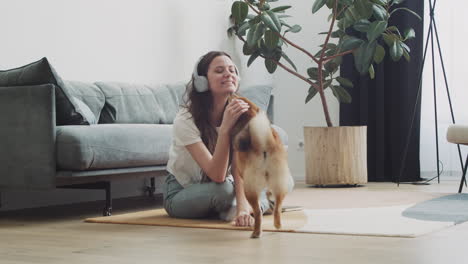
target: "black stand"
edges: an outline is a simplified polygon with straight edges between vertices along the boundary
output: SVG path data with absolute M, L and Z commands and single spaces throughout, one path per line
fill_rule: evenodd
M 432 71 L 434 104 L 436 144 L 437 172 L 437 176 L 436 176 L 423 182 L 412 183 L 415 184 L 429 184 L 429 182 L 436 178 L 438 179 L 438 183 L 440 183 L 440 175 L 441 173 L 439 165 L 440 161 L 439 156 L 438 131 L 437 99 L 436 92 L 436 83 L 435 78 L 436 74 L 435 67 L 434 38 L 434 32 L 437 43 L 437 46 L 442 68 L 443 75 L 445 83 L 446 91 L 450 108 L 452 123 L 455 124 L 455 120 L 453 110 L 446 74 L 437 28 L 434 13 L 435 5 L 437 0 L 428 0 L 430 11 L 430 23 L 427 35 L 423 58 L 419 74 L 419 86 L 416 100 L 413 111 L 410 128 L 406 141 L 405 148 L 402 157 L 401 167 L 397 179 L 397 183 L 399 187 L 401 177 L 403 173 L 404 166 L 406 159 L 412 130 L 414 123 L 417 106 L 421 96 L 422 82 L 422 75 L 430 37 L 431 44 L 432 66 Z M 457 144 L 462 172 L 465 171 L 461 152 L 459 144 L 458 146 Z M 465 177 L 463 175 L 461 185 L 462 187 L 463 181 L 466 185 Z

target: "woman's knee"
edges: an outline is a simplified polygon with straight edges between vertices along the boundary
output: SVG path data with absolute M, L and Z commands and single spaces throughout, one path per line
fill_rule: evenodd
M 222 183 L 213 183 L 214 194 L 218 200 L 231 200 L 235 198 L 235 191 L 233 183 L 226 181 Z

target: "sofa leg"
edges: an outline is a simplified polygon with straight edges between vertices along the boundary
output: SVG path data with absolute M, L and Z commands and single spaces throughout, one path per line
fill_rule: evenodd
M 107 182 L 105 183 L 106 199 L 106 204 L 103 212 L 103 216 L 111 216 L 112 212 L 112 206 L 111 189 L 111 182 Z
M 65 185 L 61 186 L 57 186 L 57 188 L 61 188 L 80 189 L 101 189 L 105 190 L 106 194 L 106 199 L 105 206 L 103 210 L 103 215 L 106 216 L 110 216 L 112 213 L 112 205 L 111 186 L 111 182 L 109 181 L 102 181 L 100 182 L 91 183 L 79 184 Z
M 155 183 L 155 178 L 153 177 L 151 177 L 150 182 L 150 186 L 146 186 L 146 187 L 145 191 L 147 192 L 149 197 L 154 197 L 155 191 L 156 190 Z

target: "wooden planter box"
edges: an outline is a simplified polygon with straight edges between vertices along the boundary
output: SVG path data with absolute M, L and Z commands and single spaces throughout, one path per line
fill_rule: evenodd
M 352 127 L 344 126 L 342 127 L 304 127 L 304 133 L 306 173 L 306 184 L 319 185 L 354 185 L 367 183 L 367 126 L 360 126 Z

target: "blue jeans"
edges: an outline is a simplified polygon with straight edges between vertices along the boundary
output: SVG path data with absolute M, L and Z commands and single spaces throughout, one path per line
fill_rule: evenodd
M 223 215 L 230 211 L 234 210 L 233 206 L 236 204 L 234 183 L 228 180 L 222 183 L 210 182 L 193 184 L 185 188 L 181 186 L 173 175 L 169 174 L 166 178 L 163 187 L 163 202 L 165 210 L 171 217 L 180 218 L 198 218 L 217 217 L 226 220 Z M 263 212 L 270 208 L 270 203 L 267 198 L 265 190 L 260 197 L 260 206 Z

